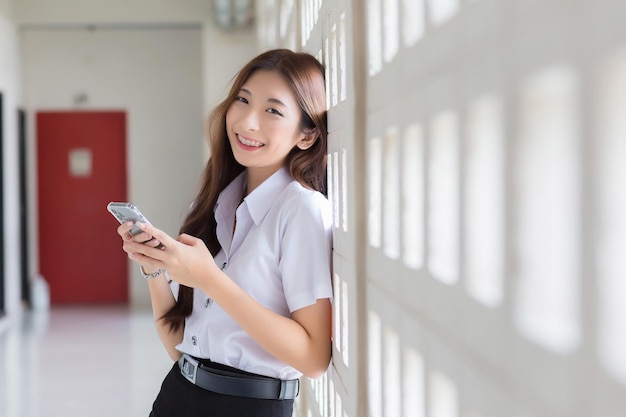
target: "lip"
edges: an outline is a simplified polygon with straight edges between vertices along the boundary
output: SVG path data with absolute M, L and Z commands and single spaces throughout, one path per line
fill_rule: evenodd
M 249 151 L 253 151 L 258 150 L 265 146 L 265 145 L 258 141 L 242 136 L 238 134 L 235 134 L 236 140 L 237 138 L 237 143 L 240 148 Z M 255 143 L 262 144 L 259 146 L 253 146 L 242 142 L 242 139 L 250 143 L 254 142 Z

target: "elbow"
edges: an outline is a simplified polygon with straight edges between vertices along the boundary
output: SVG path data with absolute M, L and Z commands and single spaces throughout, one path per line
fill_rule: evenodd
M 300 370 L 303 374 L 305 376 L 311 379 L 316 379 L 324 375 L 328 369 L 330 365 L 331 361 L 331 357 L 329 353 L 329 355 L 319 359 L 319 360 L 312 361 Z
M 305 373 L 302 374 L 305 376 L 311 379 L 315 379 L 319 378 L 324 375 L 328 368 L 326 367 L 327 368 L 323 368 L 313 369 Z
M 312 355 L 311 359 L 301 371 L 305 376 L 312 379 L 316 379 L 324 375 L 328 369 L 331 363 L 332 357 L 332 345 L 330 341 L 326 342 L 328 343 L 324 343 L 323 347 L 318 347 L 316 354 Z

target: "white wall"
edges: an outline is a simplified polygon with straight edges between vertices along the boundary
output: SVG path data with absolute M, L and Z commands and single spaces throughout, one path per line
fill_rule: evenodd
M 0 1 L 0 89 L 3 93 L 4 101 L 3 111 L 4 121 L 4 162 L 4 218 L 5 230 L 4 234 L 5 244 L 5 305 L 7 312 L 11 313 L 19 309 L 20 280 L 19 243 L 20 239 L 19 226 L 19 195 L 17 121 L 17 107 L 21 101 L 20 80 L 20 67 L 18 51 L 19 45 L 16 27 L 12 19 L 12 5 L 10 0 Z
M 225 98 L 230 88 L 233 79 L 237 71 L 250 59 L 257 54 L 257 47 L 256 35 L 253 28 L 229 32 L 221 30 L 211 23 L 205 23 L 203 34 L 204 88 L 204 106 L 205 114 L 209 114 L 211 110 Z M 208 156 L 208 142 L 205 142 L 206 156 Z
M 203 161 L 202 28 L 198 26 L 193 28 L 163 29 L 47 29 L 25 28 L 20 31 L 24 66 L 25 100 L 30 120 L 29 147 L 33 153 L 32 162 L 36 161 L 34 116 L 37 111 L 45 109 L 121 109 L 127 112 L 127 142 L 128 198 L 140 207 L 154 224 L 175 235 L 197 184 Z M 136 306 L 148 306 L 149 300 L 146 287 L 133 264 L 131 268 L 130 293 L 132 304 Z M 84 94 L 88 97 L 86 105 L 75 106 L 74 97 L 78 94 Z M 36 210 L 36 184 L 31 182 L 31 209 Z M 31 177 L 36 178 L 36 163 L 32 163 Z M 38 259 L 36 248 L 32 248 L 33 258 Z
M 31 176 L 29 197 L 32 241 L 31 254 L 31 270 L 38 272 L 36 182 L 36 160 L 34 141 L 34 112 L 40 109 L 76 109 L 74 98 L 79 94 L 87 94 L 88 102 L 79 108 L 124 109 L 128 110 L 128 160 L 129 198 L 142 208 L 153 222 L 172 234 L 176 233 L 196 186 L 207 155 L 204 125 L 208 111 L 226 95 L 228 85 L 236 70 L 257 51 L 254 29 L 226 32 L 217 29 L 211 22 L 211 1 L 189 0 L 174 2 L 163 0 L 137 1 L 56 1 L 54 5 L 38 0 L 21 0 L 15 7 L 15 19 L 19 23 L 24 65 L 25 100 L 29 114 L 29 137 Z M 148 307 L 149 300 L 145 286 L 132 264 L 130 285 L 131 303 L 139 307 Z
M 625 114 L 626 108 L 626 3 L 622 0 L 586 0 L 573 3 L 565 0 L 457 0 L 287 1 L 266 0 L 261 3 L 260 40 L 267 46 L 297 45 L 321 57 L 327 68 L 330 197 L 334 208 L 334 304 L 332 372 L 317 380 L 304 382 L 297 416 L 576 417 L 626 415 L 626 271 Z
M 256 34 L 253 28 L 229 32 L 218 29 L 214 24 L 207 22 L 204 26 L 204 42 L 203 46 L 204 66 L 204 81 L 205 107 L 206 113 L 224 99 L 230 88 L 230 84 L 237 71 L 259 51 L 256 40 Z
M 110 23 L 114 24 L 123 23 L 153 23 L 157 22 L 180 23 L 199 23 L 208 19 L 211 14 L 212 6 L 212 1 L 208 0 L 71 0 L 19 0 L 15 6 L 15 12 L 16 20 L 22 24 L 73 24 L 96 23 Z

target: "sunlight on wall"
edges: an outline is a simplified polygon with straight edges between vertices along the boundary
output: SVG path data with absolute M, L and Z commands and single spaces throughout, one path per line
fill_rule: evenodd
M 382 70 L 383 60 L 382 23 L 380 18 L 381 10 L 381 0 L 368 0 L 368 20 L 367 24 L 368 30 L 368 49 L 369 71 L 370 76 L 374 75 Z
M 459 0 L 429 0 L 428 2 L 429 18 L 433 25 L 437 26 L 442 24 L 449 20 L 453 17 L 459 12 L 460 4 Z
M 334 286 L 333 321 L 334 330 L 333 339 L 335 347 L 340 354 L 341 359 L 346 367 L 349 366 L 349 337 L 350 325 L 348 317 L 349 298 L 348 283 L 335 273 L 333 282 Z
M 598 229 L 599 233 L 596 254 L 599 295 L 598 310 L 598 346 L 600 358 L 606 370 L 626 386 L 626 187 L 626 49 L 621 49 L 604 62 L 598 75 L 599 93 L 599 149 L 596 166 L 598 170 L 596 180 L 598 190 L 597 211 Z
M 338 74 L 339 68 L 338 64 L 337 41 L 338 43 L 337 34 L 337 28 L 336 24 L 332 26 L 330 34 L 330 38 L 329 42 L 330 46 L 330 57 L 329 66 L 331 69 L 331 77 L 329 85 L 331 92 L 331 106 L 336 106 L 339 100 L 338 95 Z
M 347 52 L 348 54 L 346 43 L 346 18 L 345 13 L 342 13 L 339 20 L 338 54 L 338 66 L 340 87 L 339 98 L 340 101 L 345 101 L 347 98 L 347 74 L 348 70 L 347 65 Z
M 424 137 L 422 126 L 414 123 L 405 130 L 402 158 L 403 173 L 402 178 L 402 199 L 403 203 L 402 220 L 403 260 L 405 265 L 414 269 L 422 268 L 424 260 L 424 225 L 423 221 L 424 211 Z
M 429 197 L 428 206 L 428 268 L 434 277 L 444 283 L 451 284 L 457 281 L 459 257 L 458 251 L 459 225 L 458 213 L 459 205 L 459 154 L 458 117 L 454 111 L 445 111 L 434 116 L 431 122 L 429 145 L 428 176 Z
M 580 198 L 577 184 L 580 173 L 578 164 L 579 154 L 579 134 L 577 130 L 578 82 L 577 74 L 569 66 L 553 66 L 528 77 L 522 87 L 520 100 L 520 135 L 515 153 L 517 160 L 516 184 L 519 196 L 516 203 L 519 214 L 516 228 L 518 261 L 516 301 L 516 318 L 521 332 L 539 344 L 559 352 L 569 351 L 576 346 L 580 339 L 579 310 L 579 292 L 580 270 L 578 262 L 580 227 Z
M 342 193 L 341 197 L 342 203 L 342 229 L 344 232 L 348 232 L 348 212 L 349 208 L 348 206 L 349 202 L 348 175 L 348 165 L 347 150 L 342 148 L 341 153 L 341 185 Z
M 370 310 L 368 314 L 368 366 L 369 372 L 368 397 L 370 417 L 383 417 L 382 388 L 382 349 L 381 322 L 378 314 Z
M 382 180 L 382 142 L 380 138 L 374 138 L 369 141 L 368 159 L 369 157 L 368 174 L 368 180 L 369 188 L 368 192 L 369 206 L 368 222 L 369 240 L 370 245 L 377 248 L 381 246 L 382 234 Z
M 383 38 L 384 48 L 383 46 L 384 62 L 391 62 L 398 52 L 399 46 L 399 7 L 398 0 L 383 0 Z
M 384 345 L 383 376 L 384 416 L 397 416 L 401 415 L 402 400 L 401 395 L 401 390 L 400 363 L 401 359 L 400 344 L 398 335 L 394 330 L 385 325 L 383 336 Z
M 333 204 L 333 217 L 334 227 L 338 228 L 340 224 L 339 217 L 340 219 L 340 207 L 341 195 L 339 191 L 340 178 L 339 177 L 340 172 L 339 169 L 339 158 L 338 152 L 333 152 L 332 157 L 328 161 L 328 166 L 332 168 L 332 182 L 330 177 L 328 180 L 329 186 L 330 189 L 332 186 L 332 191 L 333 197 L 331 200 Z
M 446 375 L 440 371 L 435 370 L 430 373 L 429 378 L 429 395 L 428 400 L 429 408 L 428 417 L 458 417 L 459 414 L 458 393 L 456 384 Z
M 338 411 L 336 408 L 336 402 L 335 395 L 332 394 L 336 393 L 336 391 L 335 386 L 333 380 L 329 377 L 328 384 L 328 391 L 329 395 L 328 402 L 328 415 L 334 416 L 337 415 Z
M 398 130 L 394 126 L 387 129 L 384 140 L 384 172 L 383 195 L 383 251 L 385 255 L 392 259 L 397 259 L 400 255 L 400 244 L 399 240 L 400 228 L 400 196 L 399 147 Z
M 505 191 L 504 176 L 504 145 L 502 111 L 499 99 L 488 95 L 471 103 L 467 117 L 467 126 L 465 152 L 465 173 L 463 177 L 465 192 L 465 208 L 463 220 L 464 227 L 465 249 L 464 260 L 466 285 L 469 294 L 484 304 L 492 307 L 498 305 L 502 298 L 502 285 L 504 270 L 504 195 Z
M 421 417 L 425 417 L 425 383 L 424 358 L 414 349 L 408 346 L 404 348 L 403 361 L 403 388 L 403 416 Z
M 331 416 L 346 417 L 347 417 L 347 413 L 343 406 L 343 402 L 341 397 L 338 392 L 335 392 L 335 412 L 330 414 Z
M 331 70 L 330 65 L 326 64 L 325 66 L 326 94 L 326 106 L 328 110 L 332 107 L 331 94 L 332 89 L 329 85 L 330 81 L 332 80 L 331 75 Z M 328 63 L 330 62 L 330 41 L 329 37 L 324 39 L 323 56 L 323 62 Z
M 341 346 L 342 359 L 347 368 L 350 364 L 349 356 L 350 348 L 350 341 L 349 337 L 350 333 L 350 324 L 348 310 L 349 312 L 349 299 L 348 282 L 342 279 L 341 284 L 341 306 L 340 310 L 341 330 L 343 334 Z
M 323 376 L 312 381 L 312 386 L 314 393 L 319 415 L 327 415 L 327 411 L 326 408 L 328 404 L 328 390 L 329 380 L 327 372 Z
M 307 41 L 308 41 L 315 26 L 318 21 L 320 8 L 322 0 L 312 0 L 304 2 L 304 5 L 300 7 L 301 17 L 300 15 L 301 25 L 301 30 L 302 46 L 306 45 Z
M 423 37 L 425 32 L 424 11 L 424 0 L 402 0 L 402 24 L 403 42 L 405 47 L 410 47 Z

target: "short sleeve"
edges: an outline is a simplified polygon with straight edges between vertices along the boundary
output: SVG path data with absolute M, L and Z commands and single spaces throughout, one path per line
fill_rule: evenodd
M 322 194 L 308 190 L 301 189 L 288 200 L 286 218 L 282 230 L 279 266 L 282 278 L 284 292 L 290 312 L 315 304 L 318 299 L 328 298 L 332 300 L 331 261 L 332 241 L 332 229 L 330 203 Z

